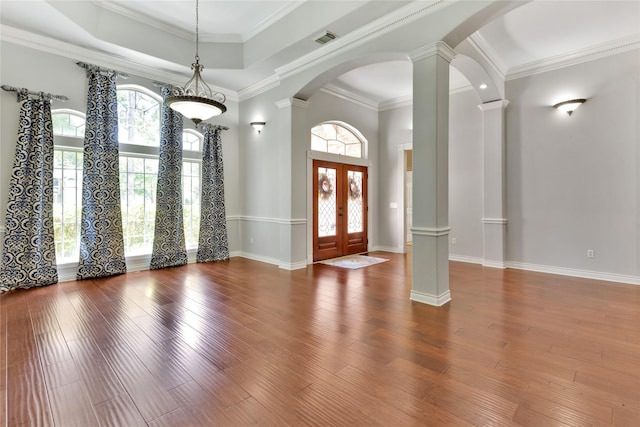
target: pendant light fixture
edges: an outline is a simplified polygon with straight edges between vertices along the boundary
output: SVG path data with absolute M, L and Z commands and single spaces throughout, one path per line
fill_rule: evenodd
M 224 94 L 217 92 L 213 92 L 209 86 L 205 83 L 201 76 L 201 72 L 204 68 L 199 62 L 199 7 L 198 0 L 196 0 L 196 44 L 195 63 L 192 63 L 191 68 L 194 72 L 192 78 L 182 87 L 174 87 L 170 96 L 166 98 L 165 102 L 169 107 L 190 119 L 197 125 L 202 121 L 221 114 L 227 110 L 224 104 L 226 98 Z

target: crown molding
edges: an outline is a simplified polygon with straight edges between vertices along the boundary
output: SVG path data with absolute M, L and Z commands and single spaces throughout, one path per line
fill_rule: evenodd
M 313 67 L 317 64 L 344 52 L 345 50 L 359 46 L 369 41 L 373 38 L 388 33 L 397 28 L 431 13 L 437 8 L 445 5 L 445 0 L 436 0 L 428 2 L 417 1 L 411 3 L 380 18 L 375 20 L 352 32 L 331 42 L 324 45 L 320 48 L 293 61 L 283 66 L 276 68 L 276 74 L 282 79 L 292 76 Z
M 495 72 L 500 76 L 504 77 L 507 73 L 508 69 L 507 65 L 501 60 L 499 56 L 482 35 L 477 31 L 466 39 L 469 43 Z
M 149 16 L 127 8 L 119 4 L 110 1 L 96 0 L 92 2 L 99 7 L 130 19 L 143 24 L 191 41 L 195 41 L 195 32 L 186 31 L 175 26 L 152 18 Z M 200 32 L 199 37 L 201 42 L 210 43 L 241 43 L 246 40 L 239 34 L 209 34 Z
M 491 101 L 478 105 L 478 108 L 483 111 L 486 111 L 496 109 L 505 109 L 510 103 L 510 101 L 506 100 L 494 100 L 496 101 Z M 482 218 L 483 222 L 486 220 L 488 221 L 490 219 L 486 218 Z M 486 222 L 484 223 L 488 223 L 490 222 Z
M 379 104 L 365 97 L 336 86 L 332 84 L 328 84 L 321 88 L 320 91 L 330 95 L 350 102 L 365 108 L 378 111 Z
M 118 3 L 102 0 L 94 0 L 90 2 L 100 8 L 130 19 L 146 25 L 188 40 L 195 40 L 194 34 L 183 30 L 175 26 L 151 18 L 147 15 L 145 15 L 127 8 Z
M 413 95 L 409 95 L 400 97 L 384 101 L 379 104 L 379 111 L 385 111 L 398 108 L 405 107 L 413 105 Z
M 416 62 L 421 60 L 427 58 L 437 55 L 441 57 L 447 61 L 447 62 L 451 63 L 457 54 L 457 52 L 449 46 L 443 41 L 437 41 L 428 45 L 414 50 L 409 53 L 409 56 L 412 62 Z
M 244 101 L 256 96 L 260 94 L 268 91 L 280 85 L 280 80 L 278 76 L 274 74 L 239 91 L 238 93 L 238 97 L 240 101 Z
M 84 62 L 134 75 L 154 81 L 160 81 L 177 85 L 184 84 L 186 77 L 177 73 L 162 69 L 157 66 L 148 66 L 111 53 L 105 53 L 71 44 L 5 25 L 0 25 L 0 40 L 48 53 L 71 59 L 75 62 Z M 223 93 L 229 101 L 239 102 L 238 93 L 226 88 L 210 85 L 212 90 Z
M 291 98 L 286 98 L 275 102 L 276 106 L 280 109 L 282 109 L 293 106 L 301 108 L 308 108 L 309 105 L 309 101 L 303 100 L 293 97 Z
M 288 1 L 287 4 L 257 24 L 255 28 L 248 33 L 241 36 L 241 41 L 245 42 L 256 36 L 260 33 L 276 23 L 281 19 L 292 12 L 299 7 L 305 3 L 305 1 Z
M 510 68 L 506 75 L 506 80 L 513 80 L 574 65 L 590 61 L 633 50 L 640 49 L 640 35 L 634 35 L 634 36 L 623 38 L 562 54 Z
M 465 84 L 465 85 L 453 88 L 451 88 L 449 92 L 451 96 L 452 95 L 457 94 L 469 91 L 474 91 L 475 93 L 475 88 L 470 84 Z
M 378 111 L 385 111 L 398 108 L 412 106 L 413 104 L 413 95 L 404 96 L 388 100 L 382 101 L 379 105 Z M 469 91 L 474 90 L 473 86 L 469 85 L 466 85 L 450 89 L 449 94 L 453 95 Z

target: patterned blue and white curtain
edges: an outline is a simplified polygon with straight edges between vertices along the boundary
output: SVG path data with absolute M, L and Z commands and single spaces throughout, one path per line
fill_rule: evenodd
M 157 269 L 187 264 L 187 255 L 184 235 L 181 172 L 182 172 L 182 148 L 183 116 L 163 103 L 161 113 L 161 131 L 157 187 L 155 227 L 153 246 L 150 268 Z M 169 88 L 162 87 L 161 92 L 164 100 L 171 93 Z
M 27 90 L 19 90 L 18 99 L 21 103 L 16 152 L 9 188 L 2 265 L 0 271 L 0 293 L 14 289 L 48 285 L 57 283 L 58 279 L 53 228 L 53 137 L 50 98 L 43 94 L 37 99 L 29 99 Z
M 197 262 L 205 262 L 229 259 L 229 254 L 224 191 L 224 175 L 221 136 L 222 127 L 203 124 L 204 134 L 202 168 L 203 172 L 200 226 L 197 256 Z
M 80 258 L 77 275 L 77 279 L 83 279 L 109 276 L 126 273 L 120 199 L 119 169 L 118 127 L 116 81 L 117 75 L 112 71 L 102 71 L 95 67 L 87 67 L 87 74 L 89 81 L 84 148 L 80 250 Z

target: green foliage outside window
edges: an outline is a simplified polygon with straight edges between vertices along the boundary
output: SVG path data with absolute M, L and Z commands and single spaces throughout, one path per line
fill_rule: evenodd
M 152 249 L 155 224 L 158 157 L 141 154 L 121 153 L 119 161 L 121 206 L 126 256 L 150 254 Z M 79 243 L 82 201 L 82 186 L 83 156 L 82 149 L 69 149 L 54 145 L 54 238 L 58 263 L 77 262 L 79 255 Z M 148 146 L 159 146 L 160 124 L 160 101 L 141 91 L 121 88 L 118 92 L 119 138 L 120 143 Z M 201 163 L 196 160 L 183 160 L 182 183 L 185 239 L 187 248 L 196 248 L 198 243 L 200 207 L 200 183 Z M 63 111 L 52 114 L 54 136 L 84 137 L 84 119 L 81 115 Z M 191 130 L 185 130 L 183 137 L 184 150 L 197 151 L 201 149 L 201 135 Z

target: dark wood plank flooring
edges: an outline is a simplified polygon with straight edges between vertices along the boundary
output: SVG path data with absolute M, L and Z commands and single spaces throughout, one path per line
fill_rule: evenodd
M 391 261 L 355 271 L 318 264 L 293 272 L 242 258 L 224 262 L 133 273 L 105 279 L 72 282 L 0 295 L 0 417 L 10 426 L 324 426 L 606 426 L 640 426 L 640 287 L 515 270 L 502 271 L 469 264 L 451 262 L 452 303 L 440 308 L 410 302 L 411 256 L 375 252 Z

